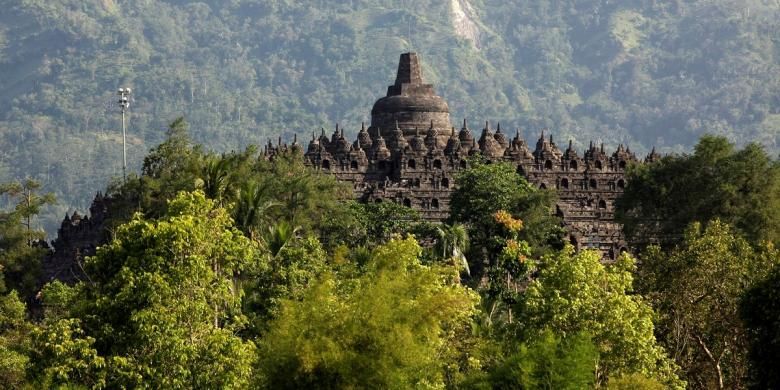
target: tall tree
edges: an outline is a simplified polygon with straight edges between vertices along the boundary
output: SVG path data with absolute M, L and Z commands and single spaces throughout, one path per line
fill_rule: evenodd
M 306 292 L 302 300 L 287 300 L 282 303 L 280 315 L 270 324 L 270 330 L 259 342 L 262 388 L 349 388 L 362 387 L 383 388 L 444 387 L 447 370 L 459 370 L 459 361 L 449 359 L 448 347 L 462 334 L 457 330 L 467 328 L 476 308 L 477 297 L 467 289 L 448 281 L 458 272 L 452 266 L 423 266 L 419 261 L 421 249 L 414 238 L 395 239 L 376 248 L 362 273 L 352 278 L 337 278 L 338 274 L 327 273 Z
M 199 179 L 203 171 L 203 153 L 200 146 L 194 146 L 187 129 L 187 124 L 183 117 L 179 117 L 169 124 L 165 141 L 151 150 L 144 159 L 141 173 L 139 201 L 143 211 L 148 216 L 157 217 L 164 215 L 167 202 L 172 199 L 179 191 L 193 191 L 203 181 Z M 213 181 L 207 184 L 214 186 Z
M 487 285 L 482 288 L 484 302 L 488 308 L 486 315 L 489 324 L 494 324 L 494 318 L 501 318 L 504 325 L 511 325 L 513 321 L 514 306 L 523 293 L 524 284 L 528 281 L 530 272 L 535 270 L 534 263 L 531 259 L 531 249 L 528 243 L 518 238 L 523 229 L 523 223 L 504 210 L 500 210 L 493 215 L 497 228 L 493 240 L 502 245 L 501 251 L 496 257 L 486 272 Z
M 501 226 L 494 220 L 494 215 L 502 210 L 523 221 L 525 227 L 519 237 L 541 252 L 546 248 L 562 246 L 562 231 L 559 220 L 552 215 L 551 209 L 554 203 L 554 197 L 552 193 L 533 188 L 510 164 L 502 163 L 485 164 L 475 159 L 469 168 L 462 172 L 457 179 L 458 187 L 451 196 L 451 210 L 450 221 L 462 223 L 468 226 L 471 243 L 468 255 L 472 272 L 478 279 L 484 271 L 485 264 L 492 264 L 502 250 L 504 242 L 493 239 L 500 235 Z
M 729 226 L 721 221 L 716 220 L 706 225 L 695 223 L 690 226 L 678 247 L 667 254 L 657 246 L 649 247 L 641 256 L 642 263 L 636 280 L 639 291 L 649 298 L 659 312 L 658 333 L 663 344 L 686 373 L 686 379 L 693 388 L 744 388 L 747 374 L 747 340 L 745 327 L 739 316 L 739 302 L 746 289 L 763 278 L 779 259 L 776 250 L 770 248 L 757 252 Z
M 599 357 L 599 353 L 587 334 L 579 333 L 564 339 L 548 330 L 527 344 L 520 344 L 516 351 L 484 377 L 484 379 L 473 386 L 477 388 L 506 389 L 579 389 L 592 388 L 594 384 L 595 370 Z
M 777 363 L 780 359 L 780 263 L 780 259 L 775 259 L 776 263 L 773 270 L 767 278 L 758 282 L 747 291 L 741 303 L 741 316 L 747 329 L 747 336 L 749 343 L 750 373 L 749 384 L 751 388 L 760 389 L 769 389 L 780 388 L 780 373 L 777 369 Z
M 106 387 L 218 388 L 246 386 L 251 374 L 249 363 L 254 357 L 254 345 L 234 335 L 245 326 L 246 319 L 241 313 L 241 291 L 235 284 L 237 274 L 260 260 L 256 246 L 234 227 L 227 211 L 218 207 L 201 192 L 179 194 L 166 205 L 167 214 L 159 220 L 148 220 L 140 215 L 118 229 L 114 240 L 98 249 L 96 256 L 87 259 L 86 272 L 90 277 L 89 282 L 76 286 L 70 312 L 62 321 L 76 321 L 68 328 L 84 334 L 77 339 L 94 341 L 94 348 L 105 363 Z M 57 364 L 60 360 L 43 355 L 39 361 Z M 47 367 L 40 367 L 40 372 L 46 372 Z
M 308 289 L 317 281 L 321 274 L 329 269 L 325 252 L 317 239 L 311 236 L 306 238 L 296 239 L 292 237 L 282 238 L 277 236 L 274 248 L 266 248 L 266 253 L 270 258 L 262 263 L 262 267 L 258 267 L 247 270 L 242 282 L 246 297 L 244 301 L 244 312 L 249 317 L 251 326 L 250 332 L 257 335 L 266 330 L 268 321 L 278 316 L 282 302 L 289 300 L 302 300 Z
M 691 155 L 668 155 L 655 164 L 636 165 L 629 169 L 625 193 L 617 204 L 617 219 L 623 223 L 627 237 L 633 241 L 646 241 L 650 238 L 660 239 L 661 244 L 670 246 L 682 240 L 684 230 L 693 222 L 706 222 L 718 218 L 740 231 L 754 244 L 766 239 L 777 242 L 780 238 L 780 162 L 771 159 L 761 147 L 755 144 L 749 144 L 739 151 L 723 137 L 703 136 Z
M 43 207 L 55 203 L 55 196 L 51 193 L 39 194 L 40 183 L 31 179 L 26 179 L 20 182 L 7 183 L 0 186 L 0 195 L 5 195 L 16 202 L 13 210 L 0 212 L 0 268 L 4 269 L 0 277 L 0 293 L 6 289 L 17 290 L 25 300 L 30 301 L 39 285 L 41 260 L 47 249 L 40 245 L 45 237 L 44 232 L 34 226 L 35 219 Z
M 533 340 L 548 329 L 559 335 L 572 335 L 582 331 L 591 335 L 600 356 L 596 369 L 596 383 L 603 386 L 610 378 L 628 374 L 639 373 L 659 380 L 671 388 L 681 388 L 685 385 L 675 375 L 673 362 L 655 340 L 652 308 L 641 296 L 632 294 L 634 260 L 626 253 L 613 264 L 607 265 L 601 264 L 601 254 L 595 251 L 582 251 L 575 254 L 573 248 L 567 244 L 565 249 L 556 254 L 543 257 L 540 261 L 537 276 L 528 286 L 517 306 L 518 319 L 516 329 L 521 340 Z
M 26 370 L 29 364 L 29 334 L 33 327 L 26 320 L 26 312 L 24 303 L 20 300 L 16 292 L 0 293 L 0 388 L 5 389 L 22 388 L 26 381 Z M 3 268 L 0 267 L 0 274 Z

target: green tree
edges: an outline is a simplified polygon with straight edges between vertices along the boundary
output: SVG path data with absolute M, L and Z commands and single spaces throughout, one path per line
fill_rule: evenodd
M 633 373 L 631 374 L 622 375 L 610 379 L 606 389 L 611 390 L 663 390 L 667 388 L 664 384 L 655 379 L 646 376 L 641 374 Z
M 244 302 L 244 311 L 250 318 L 254 334 L 259 334 L 266 329 L 266 323 L 278 315 L 281 303 L 287 300 L 301 301 L 308 290 L 328 268 L 326 254 L 318 240 L 313 237 L 298 239 L 289 239 L 276 250 L 270 250 L 268 261 L 263 263 L 262 267 L 248 270 L 242 282 L 246 296 Z
M 752 286 L 746 293 L 740 305 L 740 312 L 746 328 L 749 343 L 750 375 L 749 383 L 750 387 L 758 389 L 768 389 L 780 387 L 780 374 L 777 369 L 776 362 L 780 360 L 780 265 L 776 264 L 769 276 Z
M 87 259 L 86 266 L 89 282 L 75 287 L 75 294 L 64 293 L 61 287 L 53 290 L 59 302 L 72 302 L 71 319 L 63 319 L 50 325 L 43 333 L 55 337 L 50 348 L 42 351 L 40 372 L 47 372 L 64 364 L 66 373 L 72 365 L 55 355 L 73 341 L 77 349 L 94 348 L 100 358 L 105 360 L 104 373 L 107 387 L 132 387 L 145 386 L 173 388 L 245 387 L 251 375 L 250 363 L 254 356 L 254 345 L 234 335 L 246 325 L 246 319 L 241 312 L 241 291 L 236 284 L 236 275 L 260 260 L 256 246 L 234 227 L 228 213 L 199 192 L 181 193 L 166 205 L 167 214 L 159 220 L 146 220 L 139 213 L 133 220 L 119 228 L 114 239 L 98 249 L 96 256 Z M 72 330 L 73 337 L 66 337 L 56 330 L 59 323 Z M 91 383 L 71 378 L 75 382 L 91 387 Z
M 468 226 L 471 245 L 467 255 L 471 269 L 477 279 L 484 273 L 484 263 L 492 264 L 503 249 L 503 241 L 495 238 L 501 236 L 501 227 L 494 219 L 495 213 L 503 210 L 522 221 L 525 227 L 519 237 L 540 252 L 546 248 L 562 246 L 562 231 L 559 220 L 553 216 L 551 211 L 554 201 L 552 193 L 533 188 L 510 164 L 504 163 L 486 164 L 472 159 L 472 165 L 457 177 L 458 188 L 453 192 L 450 203 L 451 209 L 450 221 L 464 224 Z
M 539 337 L 528 344 L 523 344 L 498 367 L 489 373 L 485 386 L 492 389 L 584 389 L 593 387 L 595 375 L 594 371 L 598 361 L 599 353 L 587 335 L 582 333 L 573 335 L 564 340 L 549 330 L 541 333 Z
M 649 238 L 661 239 L 661 244 L 670 246 L 681 240 L 685 229 L 693 222 L 705 223 L 717 218 L 731 225 L 742 233 L 754 244 L 764 240 L 777 241 L 780 237 L 780 163 L 771 159 L 761 147 L 755 144 L 749 144 L 739 151 L 723 137 L 703 136 L 697 145 L 692 155 L 670 155 L 653 164 L 631 166 L 627 176 L 627 186 L 623 197 L 618 201 L 616 214 L 619 221 L 623 223 L 627 237 L 633 241 L 645 241 Z
M 508 212 L 501 210 L 493 215 L 496 225 L 494 241 L 502 244 L 501 251 L 489 267 L 486 273 L 488 283 L 482 290 L 487 309 L 486 317 L 489 325 L 495 324 L 494 319 L 503 313 L 501 324 L 513 324 L 513 307 L 521 296 L 524 283 L 528 280 L 530 271 L 534 270 L 534 263 L 531 259 L 531 249 L 527 242 L 518 239 L 524 227 L 522 221 L 514 218 Z
M 300 155 L 291 153 L 277 155 L 272 162 L 260 158 L 253 168 L 259 189 L 266 199 L 281 205 L 268 210 L 268 216 L 273 220 L 283 220 L 294 226 L 300 226 L 304 231 L 319 233 L 320 227 L 324 226 L 332 218 L 338 218 L 338 214 L 343 211 L 341 201 L 351 196 L 351 190 L 343 183 L 339 183 L 334 176 L 317 171 L 305 165 Z
M 61 319 L 48 323 L 44 326 L 35 329 L 32 335 L 31 362 L 29 369 L 29 375 L 36 384 L 43 388 L 66 387 L 70 385 L 78 385 L 96 388 L 102 388 L 106 386 L 106 374 L 105 369 L 106 359 L 100 356 L 94 346 L 95 338 L 85 335 L 79 319 Z
M 16 202 L 13 210 L 0 212 L 0 267 L 3 271 L 0 275 L 0 294 L 6 289 L 17 290 L 27 302 L 31 301 L 40 283 L 41 260 L 46 252 L 45 248 L 39 245 L 45 237 L 45 233 L 41 229 L 36 229 L 33 223 L 43 207 L 55 203 L 55 197 L 52 193 L 39 194 L 40 183 L 31 179 L 27 179 L 20 182 L 7 183 L 0 186 L 0 195 L 5 195 Z
M 142 192 L 138 195 L 142 209 L 146 215 L 154 217 L 164 215 L 167 202 L 172 199 L 179 191 L 192 191 L 201 183 L 200 176 L 203 171 L 203 153 L 199 146 L 193 146 L 187 128 L 187 124 L 183 117 L 179 117 L 168 126 L 166 141 L 152 149 L 144 159 L 140 179 Z M 212 187 L 217 185 L 211 181 L 207 183 Z
M 26 320 L 26 312 L 24 303 L 20 300 L 16 292 L 13 291 L 7 294 L 0 294 L 0 389 L 7 389 L 20 388 L 26 383 L 26 370 L 30 360 L 28 354 L 30 349 L 29 334 L 33 327 Z
M 683 241 L 672 252 L 666 253 L 656 246 L 649 247 L 642 255 L 637 281 L 637 289 L 651 301 L 659 313 L 658 333 L 663 344 L 686 373 L 686 378 L 690 385 L 696 388 L 744 388 L 747 371 L 747 340 L 745 327 L 739 316 L 739 301 L 745 290 L 765 277 L 767 273 L 778 260 L 778 255 L 774 250 L 756 251 L 730 227 L 721 221 L 715 220 L 704 226 L 698 223 L 692 224 L 686 232 Z
M 438 387 L 444 386 L 447 367 L 459 367 L 458 362 L 445 359 L 448 344 L 454 342 L 458 330 L 469 326 L 477 301 L 476 294 L 450 281 L 458 272 L 451 266 L 423 266 L 419 260 L 421 249 L 414 238 L 393 240 L 375 249 L 363 272 L 353 278 L 341 278 L 335 273 L 325 273 L 320 280 L 306 291 L 302 300 L 284 300 L 279 316 L 270 323 L 269 332 L 259 341 L 261 388 L 352 388 L 361 387 L 384 388 Z
M 270 223 L 271 217 L 271 209 L 281 205 L 277 202 L 269 199 L 268 193 L 266 195 L 256 181 L 252 180 L 248 180 L 237 189 L 233 207 L 233 214 L 237 227 L 243 231 L 247 236 L 253 239 L 259 238 L 259 234 L 258 230 Z M 287 223 L 283 221 L 279 223 Z
M 335 217 L 327 221 L 321 230 L 323 242 L 329 247 L 334 247 L 339 245 L 372 247 L 387 242 L 393 235 L 413 232 L 423 223 L 417 210 L 393 202 L 370 203 L 363 203 L 350 200 L 342 203 L 340 213 L 333 213 Z
M 624 374 L 639 373 L 661 381 L 671 388 L 680 388 L 684 386 L 674 372 L 674 364 L 655 340 L 652 308 L 641 296 L 632 294 L 634 260 L 626 253 L 613 264 L 607 266 L 601 263 L 601 254 L 594 251 L 582 251 L 575 254 L 573 248 L 569 245 L 557 254 L 544 256 L 540 261 L 537 278 L 530 283 L 517 306 L 517 330 L 521 340 L 535 340 L 547 328 L 556 334 L 569 335 L 584 332 L 591 335 L 600 357 L 596 370 L 596 382 L 600 385 L 605 385 L 610 378 Z
M 468 261 L 465 255 L 469 248 L 469 242 L 468 231 L 465 225 L 456 223 L 452 225 L 441 224 L 434 228 L 434 236 L 436 241 L 432 249 L 435 255 L 440 258 L 449 261 L 468 275 L 470 275 L 470 270 L 468 266 Z

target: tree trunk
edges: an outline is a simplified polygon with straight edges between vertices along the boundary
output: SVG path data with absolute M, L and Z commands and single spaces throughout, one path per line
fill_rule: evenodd
M 700 337 L 696 335 L 696 340 L 703 350 L 712 364 L 716 372 L 717 376 L 718 385 L 718 389 L 724 389 L 723 377 L 722 370 L 720 365 L 720 361 L 722 357 L 725 352 L 725 347 L 717 359 L 715 359 L 711 352 Z

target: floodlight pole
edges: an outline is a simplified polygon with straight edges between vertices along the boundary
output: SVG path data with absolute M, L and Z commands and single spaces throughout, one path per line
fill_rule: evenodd
M 126 149 L 126 111 L 129 107 L 129 97 L 131 93 L 131 88 L 119 88 L 118 93 L 119 97 L 120 97 L 118 102 L 121 110 L 122 122 L 122 130 L 123 158 L 123 182 L 126 183 L 127 156 Z

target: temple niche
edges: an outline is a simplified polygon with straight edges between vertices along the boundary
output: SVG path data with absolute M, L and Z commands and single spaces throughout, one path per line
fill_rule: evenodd
M 514 135 L 508 134 L 497 123 L 494 128 L 488 121 L 475 137 L 465 120 L 458 130 L 451 123 L 448 103 L 435 93 L 433 85 L 425 84 L 417 53 L 404 53 L 400 57 L 395 83 L 387 88 L 387 95 L 377 100 L 372 109 L 370 127 L 363 124 L 353 142 L 345 139 L 343 129 L 337 128 L 329 138 L 324 129 L 319 136 L 313 135 L 304 153 L 305 163 L 352 184 L 355 198 L 365 202 L 395 202 L 417 210 L 428 221 L 442 221 L 448 217 L 450 195 L 456 184 L 454 179 L 458 171 L 467 168 L 469 156 L 479 154 L 492 161 L 510 162 L 531 183 L 540 188 L 557 190 L 559 198 L 555 212 L 561 217 L 575 247 L 601 250 L 606 256 L 614 258 L 627 247 L 622 236 L 621 228 L 614 220 L 615 201 L 626 187 L 624 174 L 627 164 L 638 160 L 630 149 L 621 145 L 610 155 L 602 145 L 593 144 L 581 154 L 574 150 L 570 140 L 565 150 L 561 150 L 550 133 L 543 129 L 532 151 L 517 129 Z M 645 160 L 658 159 L 654 151 Z M 266 152 L 271 156 L 275 151 L 273 147 Z

